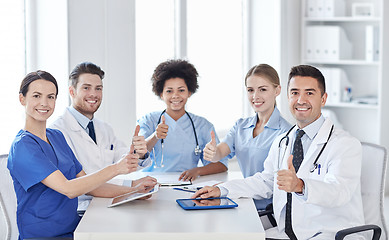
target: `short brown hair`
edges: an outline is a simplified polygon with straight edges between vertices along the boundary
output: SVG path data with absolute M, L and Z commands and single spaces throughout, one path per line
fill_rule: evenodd
M 58 85 L 56 79 L 49 73 L 45 71 L 39 70 L 38 71 L 27 74 L 22 81 L 20 87 L 19 93 L 20 93 L 24 96 L 26 96 L 27 93 L 29 88 L 29 85 L 33 82 L 41 79 L 46 80 L 53 83 L 55 85 L 56 89 L 56 97 L 58 94 Z
M 289 86 L 291 78 L 298 76 L 307 77 L 311 77 L 317 80 L 318 82 L 319 88 L 321 92 L 321 96 L 323 96 L 326 91 L 325 79 L 323 75 L 320 71 L 320 70 L 312 66 L 308 65 L 299 65 L 291 68 L 289 75 L 288 83 L 287 85 L 289 90 Z
M 103 79 L 105 74 L 103 70 L 98 66 L 90 62 L 83 62 L 79 64 L 71 71 L 71 72 L 69 76 L 69 85 L 73 86 L 75 89 L 77 85 L 79 80 L 79 76 L 84 73 L 95 74 L 99 76 L 101 80 Z

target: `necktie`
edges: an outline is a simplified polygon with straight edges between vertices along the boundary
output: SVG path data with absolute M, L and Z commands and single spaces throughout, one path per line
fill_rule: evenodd
M 294 167 L 296 172 L 297 172 L 303 160 L 303 148 L 301 140 L 301 137 L 306 133 L 302 130 L 298 129 L 297 132 L 296 137 L 293 148 L 293 165 Z M 297 240 L 297 238 L 294 233 L 292 227 L 291 211 L 292 209 L 292 194 L 287 192 L 286 216 L 285 221 L 285 232 L 291 240 Z
M 87 127 L 89 130 L 89 135 L 96 144 L 96 138 L 94 126 L 93 121 L 90 121 L 87 126 Z

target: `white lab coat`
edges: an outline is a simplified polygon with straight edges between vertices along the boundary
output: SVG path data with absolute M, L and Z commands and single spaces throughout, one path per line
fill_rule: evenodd
M 360 185 L 360 180 L 362 153 L 360 142 L 341 129 L 335 129 L 325 149 L 321 155 L 317 163 L 321 165 L 320 176 L 317 169 L 311 174 L 312 165 L 323 145 L 327 140 L 332 124 L 331 119 L 326 119 L 310 146 L 296 175 L 305 182 L 305 195 L 303 196 L 292 193 L 292 222 L 294 231 L 298 239 L 308 239 L 317 233 L 329 234 L 334 236 L 337 231 L 345 228 L 364 224 L 364 219 Z M 229 197 L 251 197 L 256 199 L 267 198 L 273 195 L 273 201 L 274 215 L 278 225 L 278 231 L 283 234 L 285 226 L 285 208 L 287 200 L 285 191 L 279 190 L 276 181 L 278 166 L 278 155 L 283 156 L 286 143 L 285 138 L 281 143 L 281 148 L 279 149 L 280 140 L 286 134 L 281 134 L 273 143 L 268 156 L 264 164 L 264 171 L 242 180 L 233 180 L 220 186 L 227 188 Z M 282 169 L 287 169 L 287 161 L 293 145 L 296 127 L 289 134 L 290 139 L 284 157 L 280 163 Z
M 111 126 L 101 120 L 94 118 L 94 124 L 97 144 L 94 142 L 73 116 L 67 108 L 63 114 L 49 127 L 59 129 L 64 135 L 68 144 L 73 151 L 76 157 L 82 165 L 85 172 L 89 174 L 99 170 L 120 160 L 122 156 L 128 152 L 129 148 L 120 140 L 116 137 Z M 140 160 L 140 166 L 139 168 L 147 166 L 151 164 L 151 159 Z M 113 150 L 111 150 L 111 145 L 113 146 Z

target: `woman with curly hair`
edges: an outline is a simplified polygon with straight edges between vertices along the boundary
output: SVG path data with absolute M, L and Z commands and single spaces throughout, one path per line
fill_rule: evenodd
M 193 180 L 200 176 L 227 171 L 227 166 L 226 159 L 222 159 L 220 162 L 212 163 L 203 159 L 202 150 L 211 139 L 211 132 L 214 131 L 214 126 L 204 118 L 188 112 L 185 109 L 186 103 L 190 96 L 195 93 L 198 88 L 198 84 L 197 80 L 198 74 L 194 66 L 187 61 L 183 60 L 168 60 L 158 65 L 152 77 L 152 91 L 166 103 L 166 110 L 149 113 L 137 121 L 141 128 L 139 134 L 146 138 L 148 151 L 151 153 L 151 158 L 155 160 L 151 166 L 142 171 L 177 172 L 182 172 L 178 180 Z M 203 166 L 197 167 L 200 160 Z M 216 136 L 217 143 L 219 141 Z

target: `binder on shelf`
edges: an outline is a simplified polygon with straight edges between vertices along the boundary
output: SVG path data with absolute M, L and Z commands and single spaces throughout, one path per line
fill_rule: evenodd
M 305 49 L 305 58 L 308 59 L 316 59 L 315 52 L 315 44 L 316 28 L 312 27 L 307 27 L 306 30 Z
M 346 95 L 351 93 L 346 93 L 346 89 L 352 89 L 351 83 L 349 82 L 346 74 L 344 70 L 340 68 L 333 68 L 322 67 L 320 70 L 325 78 L 326 80 L 326 90 L 328 95 L 327 99 L 327 103 L 331 104 L 335 104 L 343 102 L 349 102 L 351 101 L 351 97 L 352 96 Z M 345 100 L 348 99 L 347 101 Z
M 320 26 L 321 28 L 322 36 L 322 40 L 324 44 L 324 46 L 328 48 L 328 55 L 324 55 L 324 59 L 334 60 L 347 59 L 351 59 L 352 55 L 352 45 L 350 41 L 348 39 L 343 28 L 342 28 L 338 26 Z
M 367 25 L 365 31 L 365 50 L 366 54 L 365 57 L 366 61 L 378 61 L 379 57 L 379 31 L 378 27 L 371 25 Z
M 324 15 L 324 1 L 326 0 L 315 0 L 316 4 L 315 4 L 317 11 L 316 9 L 317 15 L 317 17 L 323 17 Z
M 323 17 L 332 17 L 345 16 L 345 4 L 343 0 L 324 0 L 323 15 Z
M 336 61 L 342 59 L 352 59 L 352 43 L 348 39 L 345 32 L 342 27 L 336 26 L 308 26 L 306 29 L 306 37 L 305 42 L 306 42 L 304 51 L 306 52 L 306 56 L 308 60 L 331 60 Z M 311 54 L 312 50 L 313 48 L 313 53 Z
M 306 16 L 310 18 L 312 17 L 316 17 L 318 16 L 316 6 L 316 0 L 306 0 Z
M 306 16 L 309 18 L 319 18 L 328 17 L 345 16 L 345 4 L 344 0 L 306 0 Z

